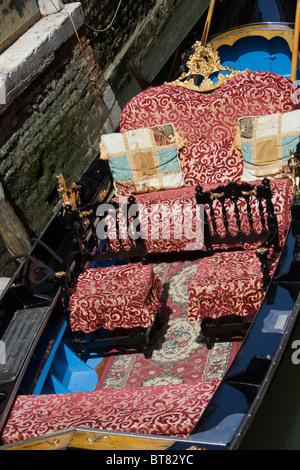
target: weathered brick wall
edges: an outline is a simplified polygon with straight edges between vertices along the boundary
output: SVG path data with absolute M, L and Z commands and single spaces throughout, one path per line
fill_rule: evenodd
M 155 28 L 162 28 L 175 6 L 182 0 L 150 0 L 146 3 L 133 0 L 123 0 L 112 27 L 104 33 L 95 32 L 90 28 L 103 29 L 109 24 L 120 0 L 85 0 L 81 3 L 85 11 L 86 22 L 90 27 L 83 26 L 78 33 L 81 43 L 76 35 L 58 50 L 54 60 L 51 64 L 10 107 L 4 114 L 0 115 L 0 180 L 3 185 L 6 196 L 27 230 L 30 236 L 38 236 L 59 203 L 56 174 L 63 173 L 68 183 L 77 179 L 97 152 L 101 134 L 114 131 L 118 123 L 120 110 L 116 98 L 130 75 L 127 64 L 128 59 L 141 60 L 155 38 Z M 0 238 L 0 276 L 9 276 L 17 265 L 8 262 L 8 255 L 2 240 Z M 106 82 L 103 73 L 115 60 L 119 53 L 119 57 Z M 138 25 L 142 25 L 140 36 L 135 34 L 135 40 L 131 41 Z M 128 48 L 128 41 L 132 42 Z
M 113 131 L 118 121 L 119 114 L 110 89 L 101 77 L 101 71 L 93 56 L 93 51 L 88 41 L 82 42 L 83 50 L 74 40 L 58 52 L 55 62 L 36 81 L 26 92 L 15 101 L 6 114 L 0 116 L 1 137 L 0 142 L 0 166 L 6 195 L 19 213 L 22 220 L 32 234 L 39 234 L 51 215 L 58 200 L 56 175 L 60 172 L 64 174 L 69 182 L 78 178 L 97 151 L 101 131 Z M 114 104 L 116 107 L 114 119 Z
M 130 75 L 127 63 L 131 60 L 137 62 L 144 57 L 154 44 L 156 39 L 175 9 L 183 0 L 148 0 L 147 2 L 132 0 L 104 0 L 100 2 L 96 0 L 83 0 L 82 3 L 86 16 L 86 22 L 87 26 L 85 32 L 91 39 L 94 49 L 95 56 L 103 71 L 110 69 L 108 81 L 112 87 L 117 98 L 125 87 Z M 109 27 L 113 19 L 112 27 Z M 95 31 L 92 28 L 99 31 Z

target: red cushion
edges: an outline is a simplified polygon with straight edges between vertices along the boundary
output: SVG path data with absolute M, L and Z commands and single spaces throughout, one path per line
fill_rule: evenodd
M 7 444 L 78 426 L 105 430 L 185 437 L 189 435 L 219 385 L 219 379 L 200 383 L 158 386 L 131 389 L 94 391 L 92 392 L 49 395 L 18 396 L 3 432 L 3 442 Z
M 176 204 L 190 204 L 190 211 L 195 215 L 194 187 L 199 184 L 206 187 L 235 180 L 240 181 L 243 171 L 243 158 L 241 152 L 234 147 L 238 118 L 251 115 L 257 116 L 290 111 L 300 107 L 291 100 L 296 86 L 289 80 L 272 72 L 256 71 L 249 71 L 232 78 L 223 86 L 209 94 L 191 91 L 178 86 L 166 85 L 151 88 L 140 93 L 127 103 L 122 112 L 120 120 L 120 132 L 172 122 L 185 143 L 185 147 L 180 152 L 180 160 L 187 188 L 182 188 L 171 191 L 163 191 L 137 196 L 138 203 L 146 205 L 139 208 L 148 251 L 152 253 L 159 252 L 184 251 L 204 249 L 202 240 L 189 237 L 196 227 L 196 220 L 193 219 L 190 233 L 183 233 L 183 229 L 178 232 L 172 225 L 170 237 L 148 235 L 147 229 L 149 225 L 148 214 L 153 209 L 156 215 L 159 209 L 158 204 L 163 204 L 172 208 Z M 286 180 L 282 183 L 276 181 L 271 185 L 279 189 L 274 195 L 274 202 L 279 224 L 280 240 L 284 239 L 290 216 L 289 212 L 292 187 Z M 166 219 L 162 223 L 166 225 Z
M 135 196 L 139 206 L 139 217 L 148 252 L 150 253 L 180 251 L 200 250 L 205 249 L 201 229 L 200 211 L 196 204 L 195 187 L 184 187 L 183 188 L 142 194 Z
M 195 187 L 188 187 L 183 188 L 142 194 L 135 196 L 139 206 L 139 217 L 148 252 L 150 253 L 180 251 L 205 250 L 203 240 L 199 209 L 196 204 Z M 272 200 L 278 223 L 280 245 L 283 245 L 290 221 L 290 207 L 293 190 L 293 186 L 289 178 L 271 181 L 272 195 Z M 248 217 L 245 209 L 245 217 L 242 218 L 242 224 L 248 224 Z M 217 216 L 217 220 L 218 228 L 222 223 L 222 218 Z M 179 214 L 175 224 L 171 214 Z M 212 185 L 202 186 L 205 190 L 218 185 Z M 253 221 L 256 225 L 257 220 L 260 221 L 260 215 Z M 252 184 L 262 183 L 257 181 Z M 224 245 L 223 249 L 229 248 Z M 155 230 L 159 226 L 159 231 Z M 244 248 L 254 248 L 248 246 Z M 235 220 L 234 224 L 236 228 Z
M 201 321 L 206 317 L 216 318 L 227 315 L 234 314 L 244 316 L 256 313 L 259 308 L 265 293 L 263 287 L 262 274 L 259 260 L 254 250 L 247 251 L 227 252 L 217 253 L 203 260 L 197 270 L 193 279 L 190 283 L 188 288 L 189 298 L 188 321 Z M 276 266 L 279 254 L 274 252 L 269 255 L 270 272 L 273 273 Z
M 159 307 L 160 296 L 163 289 L 160 281 L 153 271 L 152 264 L 144 265 L 140 263 L 132 263 L 132 264 L 102 268 L 93 268 L 87 270 L 79 276 L 72 288 L 69 305 L 70 309 L 70 323 L 73 331 L 81 331 L 88 333 L 96 330 L 102 327 L 109 330 L 121 327 L 125 328 L 148 327 L 152 325 Z
M 135 96 L 123 109 L 120 120 L 120 132 L 161 124 L 173 123 L 180 136 L 185 140 L 185 146 L 180 153 L 180 158 L 186 185 L 224 183 L 241 178 L 243 171 L 243 160 L 242 155 L 233 145 L 235 138 L 238 118 L 251 115 L 256 116 L 272 114 L 278 112 L 288 112 L 300 107 L 292 102 L 292 96 L 296 88 L 290 80 L 271 72 L 256 71 L 249 71 L 232 78 L 225 84 L 210 94 L 198 93 L 178 86 L 166 85 L 150 88 Z

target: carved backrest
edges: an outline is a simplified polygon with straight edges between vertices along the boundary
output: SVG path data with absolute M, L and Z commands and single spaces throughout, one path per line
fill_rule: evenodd
M 109 260 L 132 260 L 137 259 L 147 263 L 147 256 L 146 247 L 140 227 L 138 206 L 135 201 L 135 197 L 131 196 L 128 199 L 123 197 L 109 202 L 98 201 L 94 204 L 81 209 L 72 210 L 72 206 L 65 206 L 64 211 L 64 219 L 69 234 L 74 256 L 78 255 L 81 266 L 81 270 L 84 270 L 89 262 L 103 262 Z
M 260 185 L 255 186 L 245 182 L 241 183 L 231 182 L 226 185 L 221 185 L 216 188 L 203 192 L 202 186 L 198 186 L 196 190 L 196 196 L 197 204 L 205 204 L 204 217 L 204 242 L 209 252 L 219 246 L 239 246 L 249 248 L 262 246 L 267 248 L 271 245 L 278 249 L 278 230 L 277 221 L 272 200 L 272 193 L 269 181 L 266 177 Z
M 188 55 L 186 63 L 186 71 L 182 72 L 179 78 L 169 84 L 177 85 L 197 92 L 210 92 L 220 87 L 232 77 L 245 72 L 246 71 L 238 71 L 233 69 L 228 66 L 222 66 L 220 62 L 220 58 L 217 51 L 214 50 L 212 45 L 210 44 L 203 46 L 199 40 L 193 46 L 193 53 Z M 217 80 L 213 81 L 212 77 L 217 74 Z

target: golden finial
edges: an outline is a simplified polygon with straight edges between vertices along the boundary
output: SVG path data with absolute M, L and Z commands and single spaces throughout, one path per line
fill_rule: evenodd
M 235 70 L 227 66 L 222 66 L 220 62 L 220 58 L 217 51 L 214 51 L 213 46 L 210 44 L 203 46 L 199 40 L 193 46 L 194 54 L 190 56 L 186 63 L 188 70 L 187 72 L 183 72 L 181 76 L 176 80 L 170 83 L 171 85 L 175 85 L 199 92 L 207 92 L 212 91 L 224 84 L 228 80 L 234 76 L 238 75 L 245 72 Z M 216 72 L 229 72 L 225 74 L 219 73 L 218 75 L 218 79 L 215 83 L 209 77 Z M 197 82 L 199 77 L 204 77 L 198 86 Z
M 290 156 L 289 161 L 289 167 L 292 171 L 292 177 L 294 188 L 294 194 L 297 198 L 298 197 L 300 196 L 300 163 L 294 152 L 294 148 L 291 148 L 289 152 Z
M 58 183 L 58 192 L 61 198 L 62 198 L 63 204 L 65 206 L 70 205 L 72 210 L 76 210 L 77 208 L 80 204 L 80 193 L 79 195 L 80 190 L 78 186 L 73 182 L 70 190 L 67 188 L 65 180 L 62 174 L 58 174 L 60 175 L 57 175 Z

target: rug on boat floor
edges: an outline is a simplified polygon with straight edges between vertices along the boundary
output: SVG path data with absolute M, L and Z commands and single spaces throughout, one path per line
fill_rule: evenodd
M 188 322 L 186 317 L 188 302 L 188 285 L 201 261 L 198 259 L 166 262 L 154 264 L 154 270 L 163 283 L 164 289 L 161 300 L 160 316 L 162 325 L 159 329 L 154 326 L 151 331 L 150 340 L 153 351 L 151 359 L 145 359 L 143 353 L 133 354 L 120 354 L 109 358 L 102 373 L 97 389 L 120 388 L 131 388 L 160 385 L 198 382 L 217 379 L 221 379 L 236 352 L 237 343 L 216 343 L 213 349 L 208 350 L 204 344 L 199 344 L 195 341 L 199 334 L 199 322 Z

